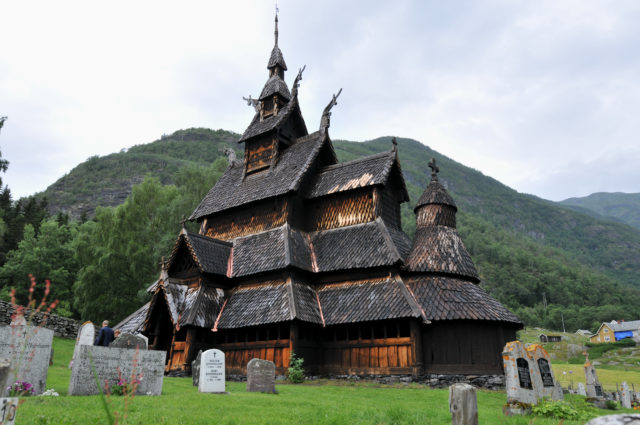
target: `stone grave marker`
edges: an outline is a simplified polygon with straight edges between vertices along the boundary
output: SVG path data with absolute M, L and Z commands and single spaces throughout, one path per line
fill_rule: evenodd
M 532 379 L 532 372 L 533 366 L 538 367 L 530 360 L 530 355 L 520 341 L 513 341 L 507 343 L 503 351 L 503 360 L 505 375 L 505 383 L 507 394 L 507 403 L 502 411 L 507 415 L 526 413 L 523 409 L 522 405 L 536 405 L 540 397 L 539 392 L 534 387 L 534 383 Z
M 193 386 L 199 386 L 200 366 L 201 360 L 202 350 L 199 350 L 196 359 L 192 361 L 191 367 Z
M 214 393 L 222 394 L 226 393 L 225 382 L 225 354 L 221 351 L 217 349 L 210 349 L 202 353 L 201 359 L 198 390 L 199 392 Z
M 6 394 L 6 389 L 9 384 L 10 386 L 9 377 L 10 377 L 11 361 L 9 358 L 0 358 L 0 397 L 4 397 Z
M 613 415 L 602 416 L 592 419 L 584 425 L 640 425 L 640 414 L 617 414 Z
M 621 404 L 623 408 L 631 409 L 632 408 L 631 403 L 631 395 L 627 381 L 623 382 L 622 381 L 620 393 Z
M 77 336 L 73 355 L 69 367 L 71 370 L 74 360 L 76 359 L 79 349 L 80 345 L 93 345 L 95 338 L 95 327 L 91 321 L 86 321 L 88 322 L 83 323 L 79 329 Z
M 9 358 L 13 366 L 20 364 L 17 374 L 11 373 L 7 385 L 11 385 L 13 380 L 27 381 L 33 385 L 35 394 L 39 396 L 45 389 L 54 331 L 48 329 L 34 326 L 16 324 L 16 325 L 0 327 L 0 358 Z M 21 320 L 14 323 L 23 323 Z
M 100 384 L 107 382 L 111 385 L 115 385 L 118 381 L 118 368 L 122 376 L 129 382 L 131 377 L 135 358 L 135 373 L 138 378 L 142 378 L 138 386 L 136 394 L 160 395 L 162 390 L 166 352 L 154 350 L 142 350 L 97 346 L 81 345 L 79 351 L 78 356 L 73 365 L 71 375 L 68 392 L 69 395 L 92 395 L 100 393 L 92 371 L 92 361 Z
M 529 344 L 525 346 L 530 357 L 533 361 L 536 367 L 532 377 L 534 381 L 534 386 L 538 388 L 540 397 L 548 397 L 556 401 L 564 399 L 563 395 L 562 388 L 555 378 L 553 372 L 548 352 L 539 344 Z
M 255 392 L 272 393 L 277 394 L 275 387 L 275 365 L 273 362 L 266 360 L 254 358 L 248 362 L 247 369 L 247 384 L 246 388 L 248 392 Z
M 472 385 L 461 383 L 457 383 L 449 386 L 449 405 L 452 418 L 452 425 L 478 425 L 478 412 L 476 390 Z
M 0 397 L 0 425 L 14 425 L 18 406 L 19 398 L 17 397 L 11 397 L 7 398 L 3 397 Z
M 134 349 L 138 348 L 141 350 L 147 350 L 147 340 L 140 335 L 136 335 L 129 333 L 123 333 L 110 344 L 109 347 L 118 348 L 123 348 Z
M 584 384 L 582 382 L 578 382 L 578 388 L 577 393 L 580 395 L 585 396 L 587 395 L 586 392 Z
M 586 363 L 584 365 L 585 376 L 586 382 L 586 390 L 587 398 L 603 398 L 604 396 L 601 384 L 599 382 L 595 368 L 589 360 L 587 355 Z

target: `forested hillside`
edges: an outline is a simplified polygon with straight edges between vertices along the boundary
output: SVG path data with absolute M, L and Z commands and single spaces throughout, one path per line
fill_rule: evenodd
M 585 212 L 600 218 L 607 218 L 616 220 L 630 225 L 640 230 L 640 193 L 619 193 L 595 193 L 585 197 L 579 198 L 570 198 L 560 202 L 561 204 L 578 211 Z
M 414 140 L 398 138 L 398 149 L 411 201 L 403 206 L 403 227 L 412 236 L 416 226 L 412 208 L 430 179 L 426 163 L 434 156 L 440 167 L 440 181 L 447 186 L 459 208 L 459 230 L 479 270 L 484 288 L 515 311 L 528 325 L 559 329 L 563 318 L 568 329 L 593 328 L 603 320 L 640 318 L 640 281 L 636 278 L 640 271 L 640 231 L 627 225 L 599 219 L 529 195 L 520 194 L 495 180 L 445 157 Z M 40 252 L 38 245 L 49 239 L 61 238 L 59 244 L 76 253 L 71 260 L 48 253 L 41 261 L 57 271 L 64 269 L 68 276 L 67 291 L 75 296 L 67 305 L 69 313 L 94 320 L 121 318 L 145 301 L 144 288 L 157 277 L 159 258 L 168 255 L 179 230 L 181 217 L 189 214 L 227 165 L 222 153 L 224 147 L 233 147 L 241 157 L 236 134 L 220 130 L 190 129 L 179 131 L 149 144 L 136 146 L 125 152 L 90 159 L 72 170 L 44 193 L 49 201 L 50 213 L 67 212 L 74 218 L 94 218 L 84 223 L 59 219 L 39 232 L 28 232 L 29 242 L 15 250 L 0 271 L 0 294 L 29 271 L 22 265 L 40 263 L 24 259 Z M 390 136 L 363 143 L 334 141 L 336 152 L 341 161 L 391 149 Z M 36 272 L 40 278 L 54 275 L 43 266 Z M 111 206 L 116 208 L 98 208 L 94 215 L 95 206 Z M 55 227 L 68 229 L 54 233 Z

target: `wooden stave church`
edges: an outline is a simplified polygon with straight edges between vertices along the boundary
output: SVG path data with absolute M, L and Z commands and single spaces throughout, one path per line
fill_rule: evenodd
M 124 331 L 141 332 L 149 338 L 150 349 L 167 350 L 166 372 L 188 372 L 199 350 L 217 348 L 226 353 L 227 374 L 244 375 L 250 358 L 273 360 L 278 374 L 285 374 L 291 352 L 304 358 L 307 372 L 323 375 L 458 374 L 502 374 L 501 350 L 523 325 L 516 316 L 480 288 L 477 271 L 456 229 L 457 206 L 438 178 L 438 168 L 432 160 L 432 179 L 415 207 L 417 229 L 413 241 L 401 229 L 400 204 L 409 200 L 395 143 L 390 151 L 338 164 L 328 132 L 332 107 L 336 104 L 336 94 L 322 113 L 320 129 L 309 135 L 298 102 L 298 89 L 304 67 L 298 74 L 290 91 L 283 78 L 287 67 L 278 44 L 278 22 L 275 18 L 275 42 L 267 66 L 270 75 L 259 97 L 247 101 L 255 106 L 256 114 L 239 141 L 246 149 L 242 162 L 231 156 L 229 167 L 189 218 L 200 223 L 199 235 L 181 230 L 168 262 L 163 263 L 159 279 L 149 289 L 151 301 L 116 326 Z

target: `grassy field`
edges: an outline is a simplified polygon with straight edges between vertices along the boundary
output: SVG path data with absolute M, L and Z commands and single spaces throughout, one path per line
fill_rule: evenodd
M 415 384 L 392 386 L 383 386 L 372 383 L 340 384 L 324 381 L 296 385 L 277 383 L 278 395 L 247 393 L 244 383 L 227 383 L 228 395 L 201 394 L 191 384 L 191 378 L 165 378 L 162 396 L 137 396 L 128 407 L 126 423 L 133 424 L 420 424 L 451 424 L 448 408 L 448 391 L 433 389 Z M 66 396 L 70 374 L 68 363 L 72 355 L 74 341 L 55 338 L 54 342 L 55 356 L 53 365 L 49 369 L 47 388 L 53 388 L 60 393 L 59 397 L 26 397 L 18 412 L 18 424 L 103 424 L 108 422 L 98 396 Z M 479 423 L 517 425 L 533 424 L 542 425 L 559 424 L 560 420 L 538 417 L 517 417 L 507 418 L 502 415 L 502 406 L 505 401 L 505 392 L 478 391 Z M 112 410 L 123 412 L 123 397 L 110 397 Z M 576 396 L 567 398 L 571 403 L 582 404 L 582 398 Z M 583 422 L 564 421 L 564 425 L 576 425 Z M 608 414 L 606 410 L 596 414 Z

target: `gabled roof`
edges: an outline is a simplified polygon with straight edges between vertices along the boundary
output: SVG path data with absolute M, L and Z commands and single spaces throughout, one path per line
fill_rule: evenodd
M 232 245 L 227 242 L 188 232 L 184 228 L 174 246 L 169 262 L 169 269 L 180 251 L 180 246 L 184 245 L 197 265 L 201 273 L 207 273 L 221 275 L 226 275 L 228 263 Z
M 472 260 L 463 243 L 456 229 L 446 226 L 428 226 L 416 230 L 413 242 L 413 247 L 405 263 L 406 270 L 413 272 L 428 272 L 450 274 L 465 277 L 477 282 L 479 281 L 478 274 Z
M 259 97 L 259 100 L 263 100 L 276 94 L 281 95 L 284 99 L 289 100 L 291 99 L 291 94 L 287 85 L 284 80 L 282 80 L 278 74 L 273 74 L 267 81 Z
M 611 323 L 608 324 L 611 329 L 615 332 L 635 331 L 639 329 L 640 329 L 640 320 L 634 320 L 636 321 L 622 322 L 617 322 L 617 324 Z
M 413 276 L 404 278 L 424 311 L 428 320 L 434 321 L 467 319 L 510 322 L 522 326 L 522 321 L 504 306 L 490 296 L 478 286 L 471 282 L 455 278 L 438 276 Z
M 317 291 L 326 325 L 330 325 L 400 318 L 419 317 L 420 313 L 411 305 L 412 301 L 401 282 L 391 277 L 386 277 L 328 284 L 320 286 Z
M 399 169 L 399 165 L 396 152 L 391 151 L 377 154 L 338 164 L 328 166 L 319 170 L 306 196 L 308 198 L 314 198 L 348 190 L 375 185 L 384 185 L 387 181 L 393 169 L 394 165 Z M 409 198 L 401 171 L 400 173 L 401 195 L 402 200 L 407 201 Z
M 299 120 L 304 123 L 298 102 L 297 97 L 295 97 L 287 103 L 284 108 L 279 111 L 277 115 L 272 115 L 260 120 L 260 113 L 257 112 L 249 125 L 239 140 L 238 141 L 239 144 L 259 135 L 281 128 L 294 113 L 298 116 Z M 268 88 L 265 85 L 265 90 Z
M 243 179 L 243 167 L 237 166 L 229 167 L 191 215 L 190 219 L 198 219 L 210 214 L 246 204 L 252 202 L 285 194 L 298 189 L 302 180 L 317 157 L 321 149 L 328 140 L 325 136 L 317 132 L 301 138 L 282 152 L 276 165 L 269 170 Z
M 287 289 L 287 283 L 282 281 L 263 282 L 259 285 L 237 287 L 233 289 L 227 300 L 218 320 L 218 329 L 261 325 L 265 324 L 282 322 L 291 320 L 290 302 Z

